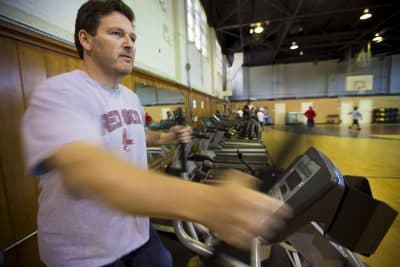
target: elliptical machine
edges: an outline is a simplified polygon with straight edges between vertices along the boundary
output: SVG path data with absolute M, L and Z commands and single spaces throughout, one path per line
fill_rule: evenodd
M 263 262 L 273 262 L 272 258 L 262 258 L 263 251 L 279 246 L 284 250 L 288 257 L 287 266 L 329 266 L 336 267 L 353 266 L 362 267 L 366 266 L 354 253 L 369 256 L 375 251 L 396 217 L 398 213 L 386 204 L 373 198 L 367 179 L 363 177 L 344 176 L 328 157 L 316 149 L 312 147 L 300 156 L 278 177 L 273 182 L 260 187 L 261 191 L 285 202 L 294 209 L 294 216 L 285 229 L 273 240 L 255 239 L 250 253 L 237 250 L 219 241 L 216 235 L 203 226 L 188 222 L 174 221 L 175 232 L 179 240 L 191 250 L 204 257 L 206 262 L 205 266 L 244 266 L 259 267 L 263 266 Z

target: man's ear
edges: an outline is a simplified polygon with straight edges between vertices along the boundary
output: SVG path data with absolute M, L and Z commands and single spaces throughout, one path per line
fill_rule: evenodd
M 83 48 L 84 51 L 90 51 L 92 46 L 92 41 L 91 36 L 87 31 L 82 29 L 82 30 L 79 31 L 78 35 L 80 43 Z

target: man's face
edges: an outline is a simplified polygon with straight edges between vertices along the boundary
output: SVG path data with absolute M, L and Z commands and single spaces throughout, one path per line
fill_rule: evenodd
M 101 18 L 97 31 L 96 36 L 91 36 L 92 42 L 88 53 L 96 64 L 104 71 L 112 75 L 112 74 L 122 76 L 129 74 L 132 70 L 136 51 L 135 44 L 136 36 L 134 32 L 132 23 L 123 15 L 117 12 L 114 12 Z

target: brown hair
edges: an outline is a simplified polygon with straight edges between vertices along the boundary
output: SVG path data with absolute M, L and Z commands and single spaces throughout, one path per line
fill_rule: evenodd
M 74 39 L 76 48 L 81 59 L 83 59 L 83 48 L 79 40 L 79 31 L 83 29 L 93 36 L 96 35 L 98 26 L 100 21 L 101 17 L 108 15 L 113 12 L 118 12 L 122 14 L 128 18 L 132 22 L 134 21 L 135 17 L 134 13 L 130 7 L 126 5 L 123 1 L 119 0 L 89 0 L 81 6 L 78 11 L 75 23 L 75 28 Z

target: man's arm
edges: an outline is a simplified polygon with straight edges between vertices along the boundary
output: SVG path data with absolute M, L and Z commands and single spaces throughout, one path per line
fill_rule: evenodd
M 156 146 L 172 144 L 176 144 L 180 142 L 185 143 L 187 143 L 191 141 L 191 139 L 192 131 L 190 127 L 180 126 L 174 126 L 170 128 L 168 132 L 162 132 L 156 131 L 146 130 L 146 142 L 147 146 Z
M 78 193 L 87 195 L 98 199 L 122 211 L 133 214 L 167 218 L 178 218 L 183 219 L 196 218 L 191 209 L 185 206 L 192 202 L 187 199 L 194 195 L 207 195 L 209 188 L 199 184 L 183 183 L 179 179 L 174 179 L 156 172 L 139 168 L 124 160 L 102 149 L 87 143 L 81 142 L 74 142 L 66 145 L 60 149 L 51 157 L 46 162 L 51 169 L 56 169 L 62 173 L 63 181 L 68 189 L 73 193 Z M 174 198 L 170 198 L 171 194 L 174 194 Z M 180 192 L 180 194 L 175 194 L 172 192 Z
M 128 213 L 163 218 L 190 220 L 204 224 L 217 233 L 220 238 L 232 245 L 242 248 L 249 248 L 253 238 L 260 235 L 267 238 L 273 236 L 276 231 L 283 226 L 290 212 L 280 201 L 250 189 L 247 181 L 251 176 L 233 170 L 225 175 L 231 179 L 218 186 L 212 186 L 190 182 L 166 176 L 160 173 L 145 170 L 137 167 L 100 148 L 84 142 L 76 142 L 65 145 L 46 161 L 49 167 L 61 172 L 63 181 L 69 190 L 93 197 L 117 209 Z

